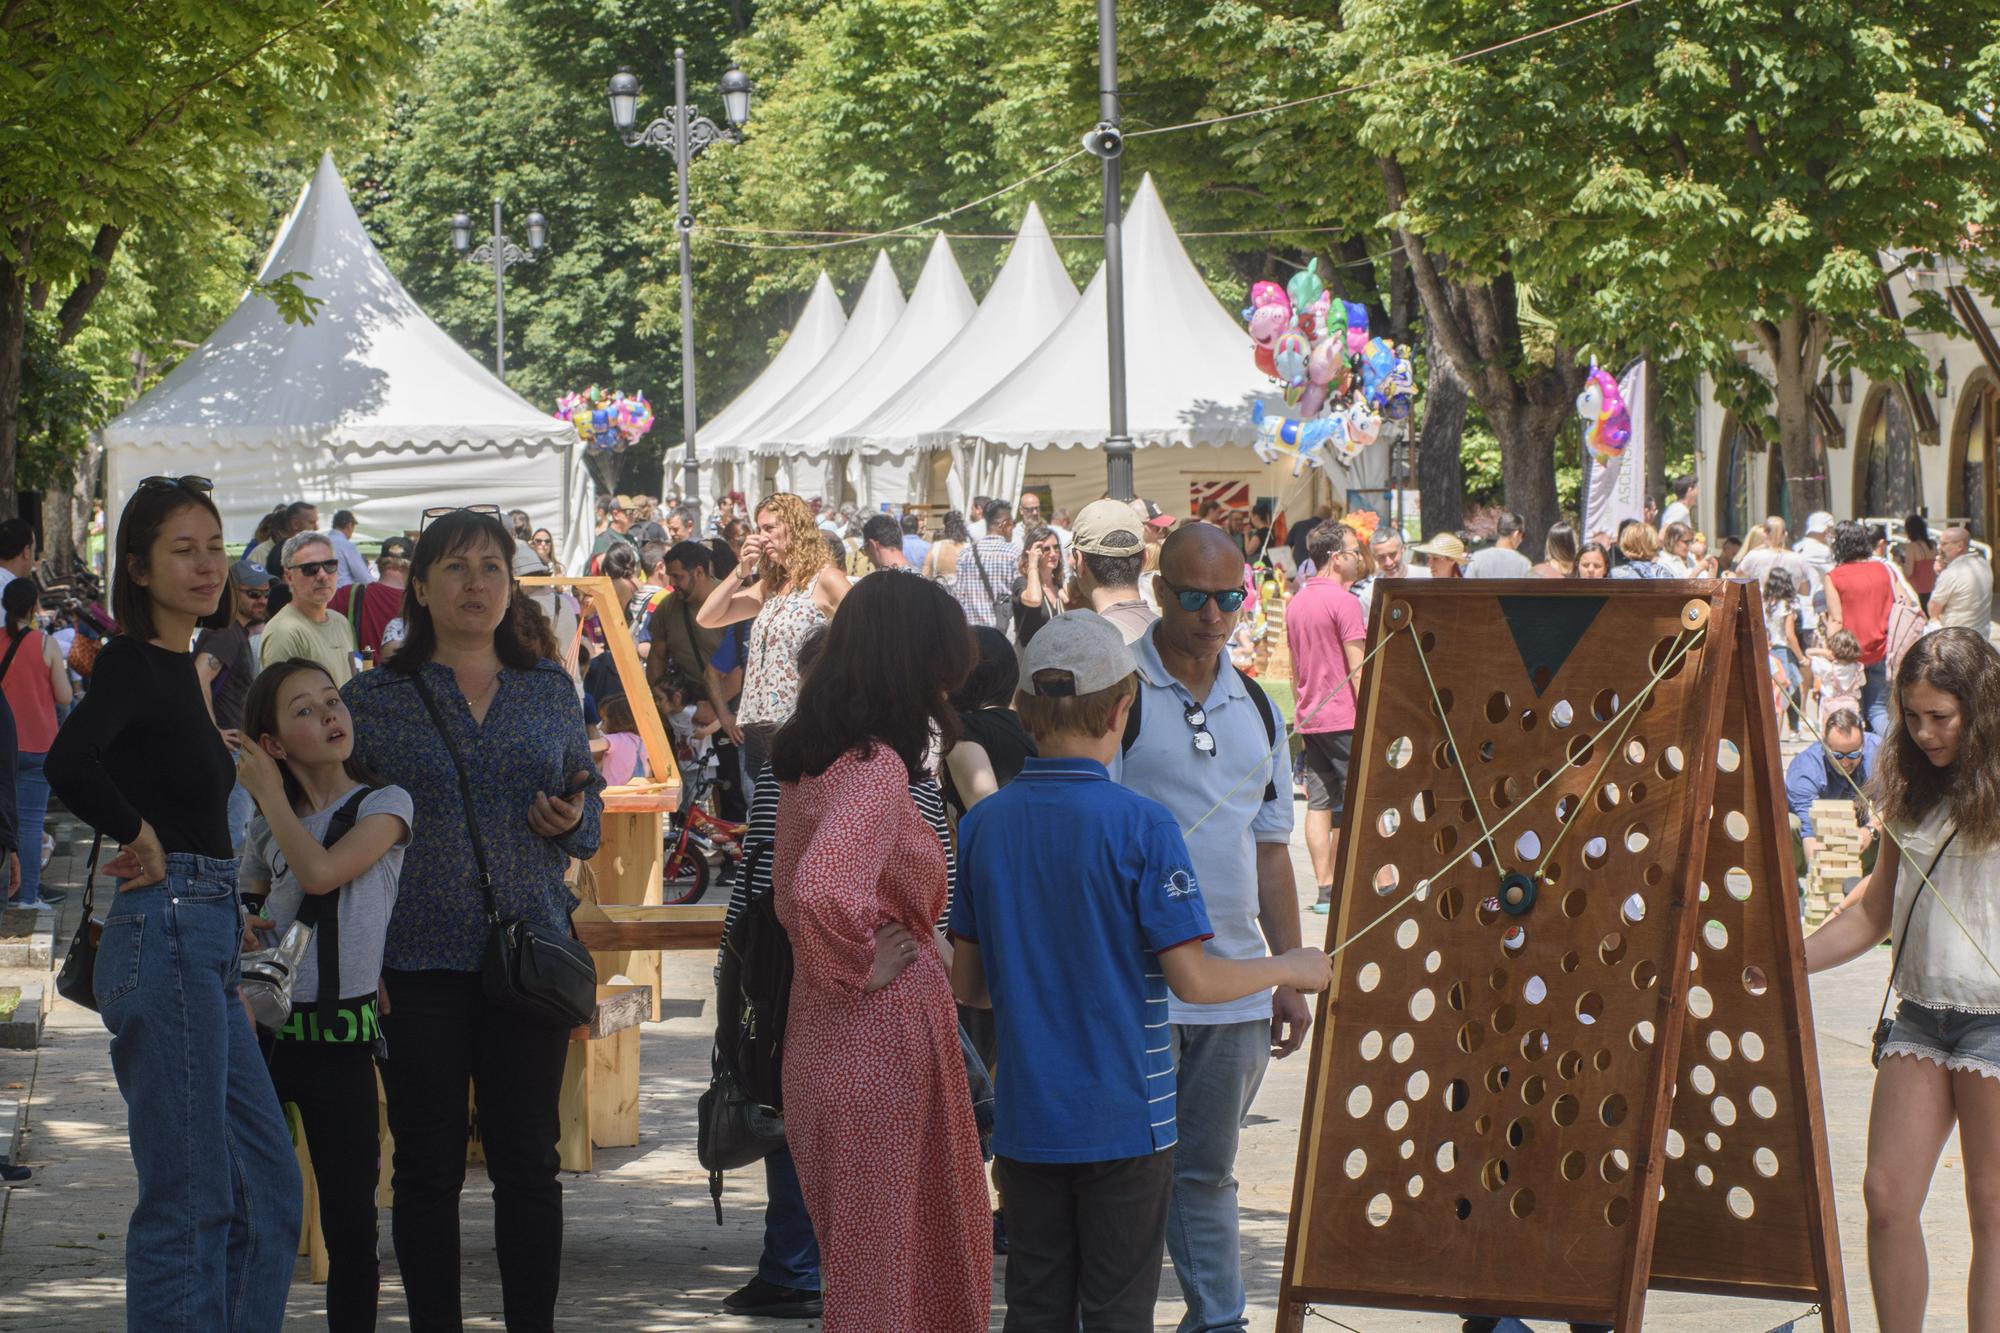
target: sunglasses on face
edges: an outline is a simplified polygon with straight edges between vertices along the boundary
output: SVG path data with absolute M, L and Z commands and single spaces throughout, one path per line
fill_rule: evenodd
M 1850 751 L 1829 751 L 1830 756 L 1837 761 L 1853 761 L 1863 759 L 1865 750 L 1858 748 Z
M 1170 591 L 1181 608 L 1190 613 L 1199 613 L 1212 597 L 1221 613 L 1230 614 L 1240 609 L 1248 593 L 1242 586 L 1224 590 L 1185 589 L 1174 587 L 1162 577 L 1159 581 L 1161 586 Z
M 320 561 L 304 562 L 287 566 L 288 570 L 300 572 L 309 577 L 334 576 L 337 572 L 339 563 L 337 559 L 329 559 Z
M 498 519 L 502 512 L 498 504 L 484 503 L 460 506 L 448 506 L 428 508 L 423 511 L 420 526 L 420 532 L 432 521 L 452 514 L 464 512 L 487 516 Z
M 255 600 L 268 600 L 269 592 L 268 586 L 258 588 L 241 588 L 241 595 L 248 599 Z
M 143 478 L 137 483 L 139 490 L 157 491 L 179 489 L 198 494 L 207 494 L 213 491 L 213 482 L 205 477 L 189 475 L 177 477 L 157 475 Z

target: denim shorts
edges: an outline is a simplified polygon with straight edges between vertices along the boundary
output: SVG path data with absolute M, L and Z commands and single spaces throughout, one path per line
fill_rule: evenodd
M 1929 1007 L 1906 999 L 1900 1001 L 1884 1052 L 1885 1056 L 1901 1054 L 1929 1060 L 1947 1070 L 1972 1072 L 2000 1081 L 2000 1015 Z

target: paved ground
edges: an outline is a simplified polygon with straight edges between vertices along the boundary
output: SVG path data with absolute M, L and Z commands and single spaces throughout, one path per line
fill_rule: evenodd
M 676 1015 L 643 1031 L 642 1144 L 634 1149 L 599 1151 L 597 1173 L 566 1179 L 567 1235 L 562 1328 L 595 1331 L 703 1329 L 718 1333 L 782 1326 L 722 1316 L 718 1299 L 750 1276 L 758 1248 L 762 1177 L 755 1171 L 730 1179 L 723 1227 L 717 1228 L 693 1150 L 694 1104 L 703 1084 L 711 1023 L 689 999 L 709 993 L 707 958 L 670 955 L 668 994 L 683 997 Z M 32 1052 L 0 1051 L 0 1088 L 32 1098 L 26 1158 L 37 1169 L 33 1181 L 0 1192 L 0 1330 L 115 1330 L 121 1322 L 123 1237 L 132 1186 L 123 1107 L 108 1068 L 106 1035 L 94 1014 L 57 1003 L 44 1047 Z M 1859 1188 L 1871 1077 L 1865 1045 L 1887 965 L 1881 951 L 1813 985 L 1840 1222 L 1856 1330 L 1875 1328 L 1867 1296 Z M 1274 1066 L 1243 1141 L 1244 1260 L 1252 1294 L 1251 1328 L 1271 1329 L 1306 1073 L 1302 1055 Z M 1962 1329 L 1969 1242 L 1956 1138 L 1945 1153 L 1926 1219 L 1933 1263 L 1932 1328 Z M 1802 1312 L 1801 1307 L 1660 1294 L 1649 1303 L 1648 1330 L 1761 1333 Z M 489 1208 L 475 1176 L 465 1206 L 465 1289 L 469 1328 L 500 1328 Z M 1328 1309 L 1330 1319 L 1362 1333 L 1457 1329 L 1455 1319 L 1372 1310 Z M 288 1329 L 324 1328 L 321 1292 L 302 1277 L 294 1288 Z M 384 1215 L 384 1328 L 407 1328 Z M 74 883 L 85 851 L 66 822 L 51 880 Z M 1163 1282 L 1158 1328 L 1172 1329 L 1182 1310 L 1170 1272 Z M 1324 919 L 1307 915 L 1306 939 L 1323 939 Z M 62 921 L 72 927 L 79 895 L 73 894 Z M 1333 1331 L 1335 1322 L 1308 1321 L 1308 1327 Z M 0 970 L 0 985 L 22 979 Z

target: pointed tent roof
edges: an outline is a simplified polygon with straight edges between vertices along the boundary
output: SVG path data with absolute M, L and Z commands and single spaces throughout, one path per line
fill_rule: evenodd
M 846 326 L 847 318 L 828 274 L 822 268 L 806 304 L 786 340 L 764 371 L 717 415 L 699 427 L 696 446 L 703 456 L 737 455 L 743 430 L 774 409 L 830 351 Z
M 867 280 L 848 317 L 845 328 L 826 354 L 785 397 L 738 433 L 735 444 L 750 452 L 766 452 L 760 447 L 767 441 L 782 438 L 781 431 L 806 415 L 834 393 L 865 364 L 902 315 L 906 302 L 885 250 L 878 250 Z
M 327 152 L 276 239 L 258 277 L 300 270 L 311 277 L 303 289 L 324 301 L 310 325 L 287 325 L 272 301 L 248 292 L 222 326 L 152 389 L 104 428 L 106 445 L 194 444 L 265 451 L 319 445 L 408 450 L 491 444 L 576 444 L 569 424 L 539 410 L 498 380 L 427 317 L 389 270 L 360 223 L 331 155 Z
M 1253 364 L 1249 342 L 1238 320 L 1222 307 L 1179 243 L 1149 173 L 1126 211 L 1123 238 L 1129 434 L 1140 445 L 1250 444 L 1256 433 L 1250 421 L 1251 402 L 1268 393 L 1269 383 Z M 1102 266 L 1060 325 L 996 387 L 923 440 L 934 448 L 966 438 L 1028 448 L 1100 446 L 1109 429 L 1106 301 Z
M 773 453 L 829 452 L 832 437 L 857 425 L 912 379 L 971 319 L 977 306 L 944 234 L 937 235 L 904 312 L 864 366 L 819 404 L 769 435 L 761 451 Z
M 922 435 L 936 430 L 995 386 L 1062 321 L 1078 300 L 1077 290 L 1058 255 L 1037 204 L 1029 204 L 1008 257 L 976 313 L 944 348 L 867 418 L 832 440 L 833 449 L 866 455 L 903 453 L 919 448 Z

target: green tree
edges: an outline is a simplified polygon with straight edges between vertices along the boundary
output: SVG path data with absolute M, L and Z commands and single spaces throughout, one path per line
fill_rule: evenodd
M 13 509 L 21 390 L 30 314 L 48 315 L 47 328 L 59 348 L 76 340 L 111 277 L 121 245 L 136 228 L 157 223 L 168 242 L 194 244 L 234 216 L 264 213 L 251 166 L 274 144 L 304 133 L 321 134 L 370 102 L 404 56 L 428 0 L 378 0 L 339 6 L 308 0 L 162 0 L 139 16 L 112 0 L 15 0 L 0 13 L 0 212 L 0 513 Z

